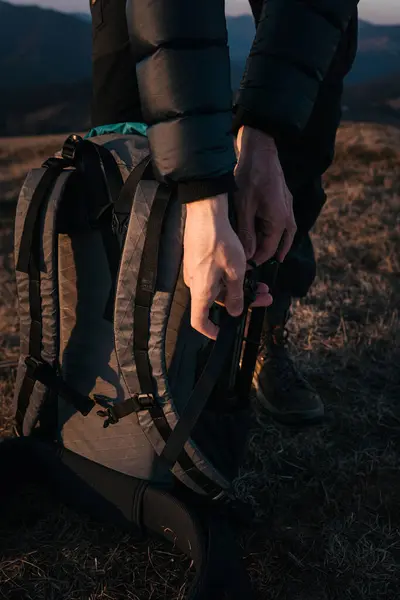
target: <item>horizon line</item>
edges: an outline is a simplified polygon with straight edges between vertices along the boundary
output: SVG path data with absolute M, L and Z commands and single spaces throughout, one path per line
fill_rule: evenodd
M 16 7 L 22 8 L 28 6 L 35 6 L 43 10 L 48 10 L 69 15 L 73 15 L 84 14 L 90 16 L 90 9 L 76 10 L 68 10 L 52 7 L 48 7 L 39 5 L 32 1 L 27 0 L 27 4 L 16 4 L 11 0 L 4 0 Z M 400 26 L 400 22 L 378 22 L 374 20 L 369 19 L 360 17 L 358 21 L 377 26 Z M 227 17 L 236 18 L 247 16 L 251 16 L 251 12 L 233 13 L 233 14 L 228 11 L 226 14 Z

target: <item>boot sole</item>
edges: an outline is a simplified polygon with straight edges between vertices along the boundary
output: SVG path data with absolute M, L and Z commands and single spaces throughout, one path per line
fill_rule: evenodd
M 324 419 L 325 415 L 324 407 L 305 413 L 296 413 L 294 412 L 282 414 L 272 405 L 268 401 L 262 393 L 256 390 L 256 396 L 262 406 L 276 422 L 285 425 L 300 427 L 304 427 L 321 423 Z
M 321 423 L 324 419 L 325 415 L 324 405 L 321 403 L 319 407 L 306 412 L 292 412 L 282 413 L 274 406 L 270 403 L 261 390 L 258 383 L 257 370 L 256 371 L 253 380 L 253 385 L 255 389 L 257 399 L 265 410 L 266 410 L 275 421 L 281 424 L 291 426 L 304 427 Z

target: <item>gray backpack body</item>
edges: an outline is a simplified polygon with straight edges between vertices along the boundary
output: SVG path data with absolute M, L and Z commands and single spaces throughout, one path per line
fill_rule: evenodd
M 28 174 L 19 198 L 15 226 L 15 252 L 21 340 L 15 395 L 16 430 L 19 436 L 36 436 L 50 439 L 91 461 L 133 477 L 167 486 L 176 478 L 196 493 L 216 498 L 228 493 L 238 468 L 246 432 L 249 409 L 246 401 L 226 397 L 227 374 L 240 353 L 245 316 L 234 320 L 221 308 L 215 308 L 215 318 L 221 320 L 221 333 L 214 344 L 190 327 L 190 295 L 182 279 L 183 232 L 186 212 L 172 188 L 153 179 L 147 139 L 140 135 L 108 135 L 86 140 L 71 135 L 61 154 Z

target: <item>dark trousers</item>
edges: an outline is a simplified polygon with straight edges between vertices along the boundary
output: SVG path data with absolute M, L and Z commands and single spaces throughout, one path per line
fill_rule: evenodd
M 288 186 L 293 196 L 295 218 L 298 230 L 292 247 L 280 269 L 278 281 L 278 288 L 293 297 L 302 297 L 306 295 L 316 276 L 316 263 L 310 233 L 326 201 L 326 197 L 321 178 L 333 161 L 336 135 L 341 118 L 341 107 L 344 78 L 351 68 L 357 51 L 358 17 L 355 13 L 340 43 L 328 73 L 320 88 L 314 108 L 308 123 L 300 138 L 282 143 L 279 148 L 280 159 Z
M 326 200 L 321 177 L 333 161 L 336 132 L 341 118 L 341 102 L 344 78 L 352 66 L 356 54 L 358 21 L 356 13 L 342 38 L 326 78 L 322 84 L 309 122 L 301 137 L 280 144 L 278 149 L 288 186 L 293 196 L 295 216 L 298 230 L 294 243 L 279 272 L 278 289 L 293 297 L 302 297 L 306 295 L 316 276 L 316 263 L 311 239 L 309 234 L 317 219 Z M 126 0 L 96 0 L 91 6 L 93 25 L 93 79 L 92 122 L 93 126 L 130 121 L 142 121 L 134 60 L 131 54 L 125 12 Z M 251 1 L 256 23 L 260 2 L 256 0 Z

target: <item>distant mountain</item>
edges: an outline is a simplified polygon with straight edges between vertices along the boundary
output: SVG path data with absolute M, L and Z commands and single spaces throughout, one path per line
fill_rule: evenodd
M 43 85 L 51 83 L 71 83 L 90 77 L 91 67 L 91 44 L 90 25 L 72 16 L 52 10 L 42 9 L 35 6 L 17 6 L 0 0 L 0 68 L 1 78 L 0 87 L 12 88 Z
M 245 67 L 246 60 L 250 51 L 255 35 L 255 27 L 253 18 L 249 15 L 234 17 L 227 17 L 227 24 L 228 36 L 231 61 L 231 76 L 232 86 L 235 90 L 239 87 Z
M 363 84 L 349 86 L 345 89 L 343 101 L 344 109 L 343 115 L 347 120 L 358 121 L 368 121 L 399 125 L 400 127 L 400 64 L 397 73 Z
M 361 21 L 359 29 L 358 53 L 352 70 L 347 79 L 347 84 L 362 83 L 375 80 L 400 70 L 400 25 L 392 25 L 388 26 L 376 25 Z
M 91 14 L 89 13 L 78 12 L 76 13 L 72 13 L 75 17 L 82 20 L 86 22 L 91 22 Z
M 253 18 L 249 15 L 244 15 L 240 16 L 227 18 L 227 26 L 229 42 L 231 60 L 235 61 L 238 60 L 246 60 L 255 36 L 255 27 Z
M 7 94 L 0 93 L 0 136 L 15 136 L 47 134 L 87 130 L 90 125 L 90 111 L 91 83 L 87 80 L 68 84 L 50 84 L 39 86 L 10 89 Z

